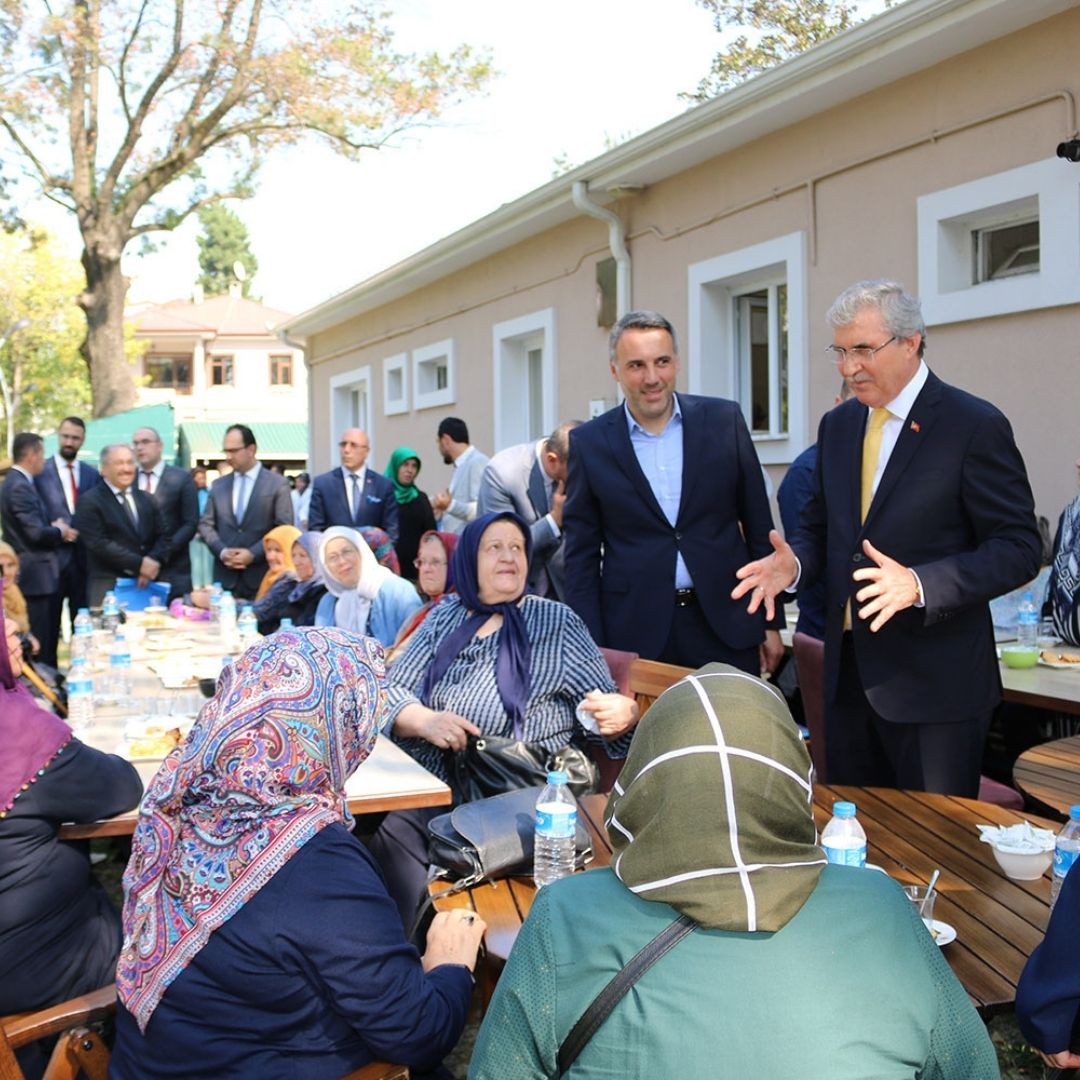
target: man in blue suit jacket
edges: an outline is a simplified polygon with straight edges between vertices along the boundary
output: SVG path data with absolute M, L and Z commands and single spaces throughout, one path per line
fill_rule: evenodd
M 339 442 L 341 466 L 314 478 L 308 516 L 308 528 L 313 531 L 320 531 L 334 525 L 349 527 L 372 526 L 383 529 L 396 545 L 399 533 L 398 508 L 392 482 L 386 477 L 365 466 L 370 444 L 367 436 L 363 431 L 354 428 L 345 430 Z
M 70 524 L 75 514 L 79 495 L 88 493 L 100 480 L 99 471 L 91 465 L 79 461 L 77 456 L 85 440 L 86 424 L 80 417 L 70 416 L 61 421 L 58 430 L 58 453 L 45 461 L 43 469 L 34 480 L 50 521 L 60 519 Z M 56 549 L 60 575 L 59 591 L 55 599 L 56 632 L 59 636 L 62 602 L 66 597 L 69 607 L 69 616 L 73 620 L 79 608 L 87 605 L 88 558 L 85 544 L 81 539 Z
M 740 569 L 736 598 L 751 594 L 749 609 L 770 608 L 776 595 L 823 578 L 826 590 L 825 685 L 828 778 L 831 783 L 885 786 L 976 796 L 985 734 L 1002 689 L 988 601 L 1031 580 L 1038 571 L 1042 548 L 1025 468 L 1006 418 L 990 404 L 940 381 L 924 363 L 925 328 L 918 302 L 896 282 L 874 281 L 851 285 L 830 308 L 834 356 L 855 397 L 827 413 L 820 424 L 814 490 L 790 545 L 773 536 L 774 554 Z
M 572 431 L 564 518 L 566 602 L 578 612 L 599 645 L 638 653 L 643 657 L 697 668 L 712 660 L 730 663 L 755 675 L 775 667 L 783 653 L 777 628 L 783 625 L 781 612 L 768 629 L 761 613 L 751 616 L 730 598 L 736 570 L 749 557 L 767 552 L 772 523 L 761 468 L 739 406 L 731 401 L 674 393 L 679 364 L 674 329 L 668 320 L 654 311 L 634 311 L 622 317 L 608 339 L 612 375 L 624 391 L 625 403 Z

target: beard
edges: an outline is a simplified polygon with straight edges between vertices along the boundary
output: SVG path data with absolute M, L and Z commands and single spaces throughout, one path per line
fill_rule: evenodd
M 67 462 L 73 462 L 76 458 L 78 453 L 78 449 L 67 446 L 60 446 L 58 450 L 60 456 Z
M 453 458 L 448 455 L 447 453 L 443 452 L 442 457 L 443 463 L 446 465 L 453 465 Z

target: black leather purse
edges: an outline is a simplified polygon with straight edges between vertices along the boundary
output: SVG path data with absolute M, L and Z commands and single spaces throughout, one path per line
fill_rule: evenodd
M 598 767 L 585 749 L 573 744 L 552 751 L 516 738 L 492 735 L 468 736 L 466 748 L 456 752 L 448 752 L 446 764 L 455 803 L 464 804 L 525 788 L 545 785 L 548 770 L 560 769 L 568 773 L 568 786 L 576 797 L 597 790 L 599 779 Z

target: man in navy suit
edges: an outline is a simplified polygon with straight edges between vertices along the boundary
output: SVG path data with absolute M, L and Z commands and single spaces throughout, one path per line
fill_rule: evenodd
M 289 487 L 284 478 L 264 468 L 257 459 L 257 446 L 254 434 L 247 425 L 233 424 L 224 433 L 222 451 L 233 471 L 214 481 L 198 527 L 199 534 L 215 556 L 213 581 L 219 581 L 239 599 L 253 599 L 267 570 L 263 544 L 264 535 L 278 525 L 293 523 L 293 515 Z
M 79 461 L 78 454 L 85 440 L 86 431 L 85 422 L 77 416 L 70 416 L 61 421 L 58 430 L 58 452 L 46 460 L 43 469 L 33 480 L 44 503 L 50 520 L 61 519 L 70 524 L 75 513 L 79 495 L 89 492 L 100 481 L 99 473 L 93 466 Z M 73 620 L 79 608 L 87 605 L 87 582 L 88 564 L 85 543 L 80 539 L 72 543 L 61 545 L 57 552 L 60 575 L 59 590 L 54 603 L 59 636 L 63 600 L 68 599 L 69 618 Z
M 56 598 L 60 580 L 58 552 L 61 547 L 74 543 L 79 534 L 61 517 L 51 519 L 33 479 L 45 468 L 43 441 L 37 433 L 17 433 L 13 442 L 13 465 L 0 490 L 0 521 L 3 527 L 3 536 L 19 556 L 20 568 L 19 584 L 27 603 L 31 631 L 40 644 L 39 660 L 55 667 L 59 623 Z
M 343 432 L 339 444 L 341 466 L 314 477 L 308 515 L 308 528 L 313 531 L 320 531 L 334 525 L 350 527 L 371 526 L 383 529 L 395 544 L 399 536 L 398 509 L 392 482 L 386 477 L 365 466 L 370 447 L 368 436 L 361 429 L 352 428 Z
M 1006 418 L 992 405 L 942 382 L 924 364 L 925 329 L 918 301 L 893 281 L 868 281 L 849 287 L 835 302 L 826 317 L 833 330 L 832 354 L 855 397 L 827 413 L 820 424 L 814 491 L 789 546 L 773 533 L 773 553 L 740 569 L 735 598 L 751 595 L 748 610 L 771 609 L 776 595 L 823 578 L 826 587 L 825 686 L 828 774 L 830 783 L 876 785 L 976 796 L 978 790 L 983 744 L 990 716 L 1002 693 L 988 601 L 1031 580 L 1039 569 L 1041 544 L 1025 467 Z
M 730 598 L 736 570 L 749 557 L 767 553 L 772 522 L 761 468 L 739 406 L 731 401 L 674 393 L 679 364 L 675 332 L 669 320 L 654 311 L 634 311 L 622 317 L 610 332 L 609 347 L 611 369 L 625 396 L 625 403 L 571 431 L 567 499 L 564 509 L 566 602 L 578 612 L 599 645 L 638 653 L 643 657 L 694 667 L 713 661 L 727 662 L 755 675 L 774 668 L 783 654 L 777 627 L 782 626 L 782 611 L 768 628 L 761 614 L 750 615 Z

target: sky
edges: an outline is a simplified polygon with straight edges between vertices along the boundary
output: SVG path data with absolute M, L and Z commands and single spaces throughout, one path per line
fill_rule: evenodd
M 399 51 L 447 50 L 462 42 L 489 47 L 498 75 L 485 94 L 447 113 L 441 126 L 406 134 L 397 144 L 351 164 L 315 144 L 272 156 L 259 176 L 255 198 L 229 203 L 247 225 L 259 267 L 252 290 L 267 304 L 293 315 L 309 309 L 552 179 L 557 156 L 578 165 L 604 152 L 606 139 L 642 133 L 686 109 L 677 93 L 694 89 L 722 42 L 707 12 L 690 0 L 551 0 L 534 6 L 496 0 L 387 0 Z M 125 270 L 133 280 L 128 300 L 164 301 L 189 295 L 197 274 L 197 222 L 190 221 L 174 234 L 157 234 L 159 249 L 151 256 L 126 258 Z M 38 203 L 28 213 L 51 228 L 63 228 L 75 254 L 79 251 L 73 226 Z

